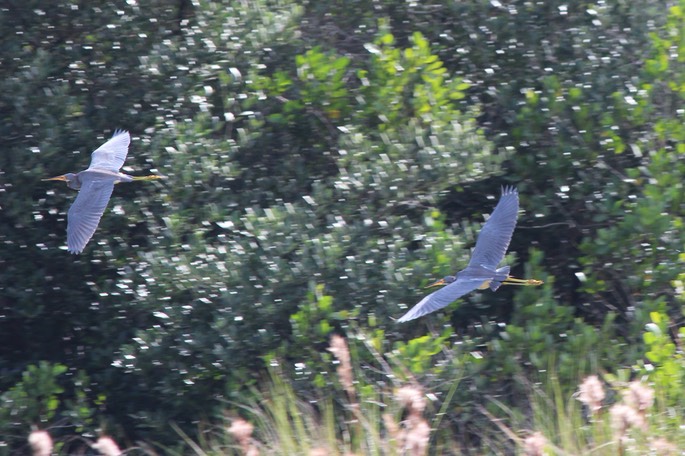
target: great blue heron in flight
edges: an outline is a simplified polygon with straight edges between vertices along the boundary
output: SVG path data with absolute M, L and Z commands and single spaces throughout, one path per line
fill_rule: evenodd
M 78 195 L 68 212 L 67 239 L 67 247 L 69 252 L 77 254 L 83 250 L 95 231 L 111 196 L 115 183 L 159 179 L 163 177 L 158 175 L 140 176 L 131 176 L 120 172 L 128 153 L 128 149 L 130 142 L 130 136 L 127 131 L 116 130 L 111 138 L 96 150 L 92 154 L 90 166 L 85 170 L 75 174 L 70 173 L 43 180 L 53 180 L 66 181 L 68 187 L 79 191 Z
M 454 276 L 446 276 L 428 287 L 447 285 L 439 290 L 425 297 L 396 322 L 404 322 L 409 321 L 445 307 L 460 297 L 474 290 L 489 288 L 495 292 L 501 284 L 530 286 L 541 285 L 542 281 L 534 279 L 518 279 L 509 276 L 510 266 L 497 267 L 504 257 L 515 229 L 519 206 L 517 190 L 513 187 L 503 187 L 500 200 L 479 234 L 472 256 L 466 268 L 459 272 Z

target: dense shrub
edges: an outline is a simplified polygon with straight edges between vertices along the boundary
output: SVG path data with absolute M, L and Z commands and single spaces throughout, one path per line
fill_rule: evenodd
M 604 2 L 594 6 L 556 2 L 353 2 L 329 4 L 281 1 L 233 2 L 159 1 L 140 6 L 133 2 L 89 6 L 60 2 L 50 7 L 13 3 L 1 7 L 0 153 L 0 243 L 0 389 L 6 402 L 0 410 L 0 428 L 16 435 L 59 421 L 65 432 L 94 434 L 105 423 L 122 436 L 175 442 L 170 420 L 191 431 L 199 420 L 212 418 L 222 402 L 254 395 L 266 365 L 277 360 L 304 395 L 330 384 L 324 352 L 332 333 L 364 334 L 377 350 L 359 352 L 360 364 L 387 358 L 439 396 L 454 398 L 462 413 L 450 415 L 449 424 L 475 446 L 488 418 L 478 411 L 489 396 L 522 408 L 520 380 L 553 369 L 565 391 L 573 389 L 580 374 L 633 363 L 647 351 L 647 361 L 634 367 L 645 376 L 651 362 L 661 366 L 659 384 L 681 378 L 669 323 L 682 318 L 682 107 L 682 4 L 666 10 L 665 2 Z M 545 279 L 544 288 L 476 294 L 413 325 L 396 326 L 392 320 L 420 298 L 427 281 L 464 266 L 485 214 L 490 212 L 504 183 L 519 186 L 522 211 L 507 261 L 516 273 Z M 159 183 L 118 187 L 97 233 L 82 256 L 70 257 L 63 249 L 67 207 L 75 194 L 38 179 L 87 167 L 89 153 L 115 128 L 129 128 L 134 139 L 124 171 L 135 174 L 150 170 L 168 177 Z M 464 378 L 458 390 L 448 380 L 457 373 Z M 440 357 L 453 349 L 461 356 Z M 7 441 L 16 448 L 23 437 Z

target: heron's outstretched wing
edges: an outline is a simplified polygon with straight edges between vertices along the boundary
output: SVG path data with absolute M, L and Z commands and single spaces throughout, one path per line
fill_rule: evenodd
M 425 297 L 404 315 L 396 321 L 399 323 L 409 321 L 445 307 L 460 297 L 479 288 L 483 284 L 483 279 L 463 279 L 457 278 L 457 280 L 430 294 Z
M 130 134 L 126 131 L 120 130 L 116 130 L 111 139 L 106 142 L 93 152 L 90 165 L 88 169 L 108 170 L 117 173 L 123 165 L 127 156 L 130 142 Z
M 495 269 L 503 259 L 513 234 L 516 224 L 519 206 L 518 193 L 514 187 L 503 187 L 502 191 L 502 195 L 497 205 L 479 233 L 474 251 L 468 266 L 473 267 L 484 266 L 490 269 Z
M 68 251 L 76 254 L 82 251 L 96 230 L 113 191 L 115 181 L 110 178 L 84 175 L 82 178 L 83 182 L 77 197 L 68 212 L 67 243 Z

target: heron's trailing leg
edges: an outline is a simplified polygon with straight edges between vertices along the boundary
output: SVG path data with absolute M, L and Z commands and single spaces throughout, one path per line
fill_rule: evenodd
M 150 180 L 163 179 L 164 177 L 165 176 L 157 175 L 151 175 L 147 176 L 132 176 L 133 181 L 145 181 Z
M 509 276 L 501 283 L 507 285 L 531 286 L 538 286 L 543 284 L 544 282 L 540 280 L 534 279 L 522 279 L 516 278 Z

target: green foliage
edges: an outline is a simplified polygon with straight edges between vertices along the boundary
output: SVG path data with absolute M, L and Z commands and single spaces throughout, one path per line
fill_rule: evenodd
M 423 376 L 429 373 L 433 374 L 440 375 L 442 370 L 440 366 L 435 364 L 434 357 L 442 352 L 445 344 L 453 335 L 451 329 L 445 329 L 443 333 L 437 337 L 433 335 L 427 335 L 415 338 L 405 342 L 397 342 L 395 349 L 394 358 L 398 360 L 402 360 L 403 365 L 414 375 L 419 376 Z
M 347 123 L 359 117 L 381 119 L 388 111 L 379 103 L 368 101 L 373 94 L 365 87 L 340 89 L 343 76 L 354 72 L 348 59 L 315 49 L 295 57 L 296 79 L 290 67 L 256 78 L 244 88 L 248 95 L 245 103 L 255 114 L 236 141 L 216 136 L 212 129 L 203 129 L 204 115 L 194 125 L 176 125 L 168 144 L 154 161 L 173 164 L 161 171 L 176 181 L 168 202 L 169 216 L 162 219 L 156 249 L 144 255 L 137 271 L 125 271 L 112 287 L 138 290 L 131 298 L 148 313 L 131 343 L 125 345 L 115 364 L 134 378 L 144 377 L 152 395 L 177 397 L 164 403 L 172 408 L 188 403 L 188 395 L 194 395 L 197 408 L 221 383 L 233 396 L 252 381 L 252 370 L 233 367 L 253 365 L 254 361 L 274 352 L 295 364 L 306 364 L 331 333 L 354 324 L 377 326 L 379 331 L 392 324 L 388 317 L 399 314 L 397 303 L 415 300 L 419 293 L 407 295 L 405 281 L 425 280 L 427 260 L 423 256 L 423 246 L 436 254 L 438 244 L 455 253 L 461 240 L 435 221 L 441 217 L 431 208 L 439 193 L 497 170 L 497 161 L 470 114 L 464 116 L 445 94 L 438 104 L 430 105 L 431 94 L 422 89 L 403 96 L 411 105 L 432 106 L 430 110 L 404 112 L 404 121 L 387 122 L 382 132 L 368 124 Z M 338 125 L 335 154 L 328 150 L 330 135 L 297 136 L 299 142 L 283 164 L 273 167 L 274 151 L 263 153 L 258 131 L 289 136 L 305 122 L 320 123 L 325 116 L 325 122 Z M 413 74 L 440 73 L 444 84 L 452 90 L 446 73 L 425 63 L 430 54 L 425 42 L 416 36 L 416 57 L 407 60 L 388 46 L 383 49 Z M 364 77 L 375 88 L 396 84 L 381 64 L 373 64 Z M 234 192 L 251 182 L 268 193 Z M 256 177 L 252 171 L 261 166 L 274 170 Z M 444 255 L 437 268 L 458 261 Z M 241 167 L 241 157 L 250 155 L 251 167 Z M 294 180 L 288 166 L 302 167 Z M 297 157 L 298 151 L 308 151 L 313 160 Z M 283 175 L 291 175 L 286 186 L 279 182 Z M 240 203 L 234 206 L 225 204 L 226 197 Z M 211 180 L 215 186 L 210 193 L 206 186 Z M 340 105 L 349 90 L 349 100 Z
M 638 363 L 637 370 L 652 382 L 661 394 L 660 399 L 664 401 L 664 407 L 678 407 L 682 405 L 684 400 L 683 386 L 685 385 L 685 361 L 682 351 L 678 349 L 672 337 L 681 342 L 685 336 L 685 330 L 682 326 L 671 336 L 667 314 L 656 312 L 650 313 L 651 323 L 647 324 L 646 330 L 643 334 L 643 339 L 647 350 L 645 354 L 646 361 Z
M 592 371 L 601 367 L 610 368 L 606 361 L 617 355 L 613 350 L 617 350 L 616 343 L 612 340 L 614 316 L 609 313 L 600 331 L 575 316 L 573 307 L 558 303 L 553 296 L 554 277 L 545 275 L 540 268 L 543 258 L 540 251 L 532 250 L 525 277 L 539 277 L 545 282 L 540 289 L 522 289 L 514 298 L 515 304 L 512 320 L 497 337 L 490 342 L 490 347 L 499 371 L 510 375 L 521 371 L 522 367 L 530 372 L 543 372 L 553 366 L 565 385 L 574 379 L 579 371 Z M 585 356 L 578 358 L 577 353 L 585 353 Z
M 57 381 L 59 376 L 67 372 L 67 367 L 59 364 L 53 365 L 46 362 L 41 362 L 37 365 L 30 365 L 22 375 L 22 380 L 1 396 L 4 404 L 1 410 L 5 413 L 3 421 L 8 420 L 10 416 L 19 415 L 25 423 L 43 424 L 49 422 L 54 418 L 60 402 L 59 397 L 64 391 Z
M 382 30 L 374 44 L 369 44 L 365 47 L 373 56 L 368 70 L 359 70 L 358 76 L 364 88 L 365 103 L 361 112 L 372 121 L 380 121 L 378 127 L 380 131 L 384 131 L 404 122 L 407 116 L 423 120 L 429 124 L 454 122 L 454 100 L 459 100 L 465 97 L 464 92 L 470 85 L 459 78 L 451 78 L 442 62 L 432 51 L 428 41 L 421 33 L 415 32 L 410 39 L 411 47 L 400 49 L 396 47 L 394 38 L 390 32 Z
M 615 190 L 615 197 L 608 201 L 605 216 L 611 223 L 598 230 L 595 237 L 586 239 L 582 247 L 587 256 L 583 259 L 591 278 L 586 286 L 589 292 L 603 293 L 607 300 L 619 294 L 626 297 L 620 306 L 631 309 L 629 333 L 635 338 L 654 312 L 662 312 L 673 303 L 675 293 L 672 284 L 677 279 L 681 261 L 677 253 L 684 244 L 681 182 L 685 176 L 685 169 L 680 158 L 682 152 L 677 145 L 685 138 L 681 111 L 673 106 L 673 100 L 683 100 L 681 63 L 676 55 L 683 38 L 681 6 L 670 8 L 663 31 L 652 33 L 650 54 L 640 79 L 630 93 L 617 94 L 616 105 L 623 112 L 621 123 L 631 130 L 630 148 L 636 161 L 634 165 L 626 168 L 620 183 L 615 180 L 610 184 Z M 599 264 L 611 264 L 611 268 L 592 269 Z M 636 302 L 632 298 L 636 293 L 640 296 Z
M 680 353 L 664 325 L 682 317 L 683 210 L 683 3 L 606 1 L 593 5 L 565 2 L 400 2 L 392 1 L 308 2 L 262 0 L 247 2 L 172 2 L 161 0 L 142 8 L 134 2 L 104 2 L 96 8 L 61 1 L 48 8 L 6 6 L 1 17 L 0 113 L 2 211 L 0 274 L 0 391 L 24 404 L 22 423 L 6 421 L 12 450 L 23 444 L 29 422 L 44 426 L 66 419 L 76 435 L 93 431 L 94 422 L 117 422 L 111 430 L 130 440 L 176 441 L 170 421 L 189 434 L 223 402 L 254 395 L 264 367 L 278 358 L 286 375 L 292 368 L 298 394 L 333 385 L 326 343 L 331 333 L 364 333 L 350 348 L 361 366 L 392 364 L 398 378 L 418 380 L 440 400 L 440 417 L 430 424 L 447 435 L 459 435 L 466 447 L 485 446 L 475 438 L 497 435 L 477 406 L 494 395 L 526 417 L 518 379 L 554 369 L 564 398 L 579 373 L 630 365 L 647 353 L 641 372 L 657 383 L 678 382 Z M 518 185 L 522 210 L 507 263 L 547 282 L 543 288 L 477 293 L 412 325 L 397 326 L 391 321 L 424 295 L 421 286 L 465 265 L 483 219 L 504 182 Z M 149 185 L 118 188 L 86 253 L 74 258 L 63 251 L 66 211 L 75 194 L 38 179 L 87 167 L 89 153 L 115 128 L 128 128 L 134 137 L 124 172 L 158 171 L 169 179 Z M 370 404 L 385 400 L 384 379 L 368 373 L 357 394 Z M 26 365 L 36 365 L 40 385 L 21 378 Z M 44 398 L 20 394 L 27 386 L 42 390 Z M 53 366 L 68 366 L 74 377 L 56 373 Z M 680 396 L 671 391 L 667 403 L 676 408 Z M 381 408 L 366 411 L 376 421 Z M 511 441 L 498 447 L 513 452 Z
M 317 285 L 314 293 L 308 295 L 308 303 L 302 306 L 290 317 L 293 331 L 293 341 L 296 345 L 310 343 L 319 343 L 323 340 L 327 340 L 332 331 L 329 321 L 333 319 L 341 320 L 345 320 L 347 315 L 344 311 L 337 315 L 332 315 L 333 305 L 333 297 L 323 294 L 323 286 Z
M 41 361 L 36 364 L 29 365 L 21 376 L 21 380 L 9 388 L 0 395 L 0 432 L 3 436 L 3 442 L 13 447 L 24 443 L 32 428 L 48 429 L 58 422 L 60 430 L 56 433 L 67 434 L 92 434 L 97 424 L 95 419 L 96 408 L 105 402 L 105 397 L 92 398 L 88 395 L 91 385 L 89 377 L 83 371 L 69 375 L 67 366 Z

